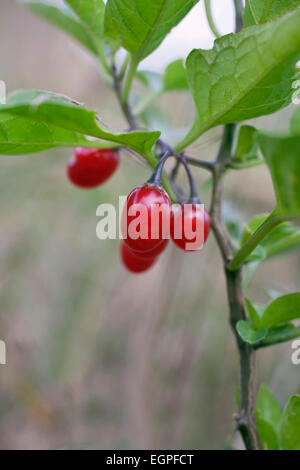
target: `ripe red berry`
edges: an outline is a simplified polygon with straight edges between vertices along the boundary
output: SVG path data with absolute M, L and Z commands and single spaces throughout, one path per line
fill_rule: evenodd
M 131 250 L 140 253 L 149 253 L 150 257 L 153 254 L 152 250 L 159 250 L 154 252 L 157 254 L 163 250 L 167 244 L 165 239 L 169 238 L 169 225 L 171 210 L 171 201 L 164 189 L 154 184 L 145 184 L 134 189 L 129 195 L 127 199 L 127 204 L 124 209 L 122 217 L 122 232 L 124 241 Z
M 121 248 L 121 257 L 124 265 L 130 272 L 135 273 L 141 273 L 146 271 L 152 267 L 156 261 L 157 258 L 153 258 L 141 257 L 135 253 L 122 241 Z
M 183 204 L 172 212 L 171 219 L 171 236 L 175 244 L 181 249 L 185 251 L 195 251 L 200 249 L 206 241 L 210 231 L 210 217 L 206 210 L 203 207 L 192 204 Z
M 138 255 L 139 257 L 146 258 L 151 258 L 159 256 L 166 248 L 169 242 L 169 239 L 164 239 L 157 247 L 150 251 L 143 252 L 139 252 L 132 250 L 130 251 L 132 251 Z
M 68 176 L 72 183 L 82 188 L 92 188 L 97 186 L 106 181 L 115 171 L 119 164 L 119 156 L 118 152 L 112 149 L 107 149 L 85 148 L 80 147 L 76 148 L 75 152 L 68 164 L 67 170 Z

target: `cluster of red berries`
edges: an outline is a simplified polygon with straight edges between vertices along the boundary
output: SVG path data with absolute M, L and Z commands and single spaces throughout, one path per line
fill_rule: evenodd
M 170 236 L 179 248 L 185 251 L 194 251 L 201 246 L 196 247 L 190 250 L 188 245 L 196 242 L 196 238 L 187 238 L 185 229 L 187 225 L 195 232 L 198 226 L 203 233 L 201 247 L 205 242 L 210 232 L 210 218 L 205 209 L 199 211 L 194 203 L 183 204 L 173 211 L 171 199 L 156 179 L 134 189 L 127 198 L 127 202 L 122 217 L 122 233 L 124 239 L 121 244 L 121 256 L 123 263 L 128 270 L 134 273 L 140 273 L 150 269 L 167 246 Z M 67 171 L 70 180 L 76 185 L 83 188 L 93 188 L 106 181 L 115 171 L 119 164 L 119 153 L 112 149 L 100 149 L 78 148 L 69 163 Z M 136 217 L 131 210 L 134 206 L 143 208 L 145 216 L 138 224 L 143 226 L 143 219 L 145 227 L 138 226 L 140 234 L 145 228 L 147 236 L 134 236 L 127 230 Z M 163 233 L 163 216 L 167 216 L 170 222 L 170 229 L 168 233 Z M 159 209 L 159 216 L 154 219 L 152 210 L 154 206 Z M 177 236 L 175 227 L 180 227 L 181 237 Z

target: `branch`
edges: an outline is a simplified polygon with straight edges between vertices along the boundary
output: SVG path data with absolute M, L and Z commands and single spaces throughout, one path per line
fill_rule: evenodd
M 237 428 L 240 432 L 247 449 L 259 449 L 259 444 L 256 431 L 254 412 L 255 408 L 254 391 L 254 372 L 255 356 L 253 348 L 241 339 L 236 330 L 236 325 L 238 321 L 246 319 L 246 312 L 242 284 L 242 270 L 232 271 L 228 270 L 228 265 L 233 257 L 234 252 L 230 236 L 222 216 L 222 209 L 224 178 L 229 161 L 230 163 L 231 148 L 234 136 L 235 126 L 234 124 L 225 125 L 223 138 L 217 159 L 214 164 L 213 181 L 213 194 L 211 208 L 211 222 L 214 233 L 223 258 L 225 275 L 226 277 L 227 291 L 230 313 L 230 323 L 237 342 L 240 360 L 240 381 L 241 399 L 239 411 L 235 416 Z

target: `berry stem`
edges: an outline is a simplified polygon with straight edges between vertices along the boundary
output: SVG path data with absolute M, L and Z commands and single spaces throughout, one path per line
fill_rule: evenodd
M 178 157 L 185 169 L 188 176 L 190 188 L 190 202 L 194 204 L 201 204 L 201 203 L 196 185 L 192 174 L 185 158 L 184 155 L 180 154 L 179 153 Z
M 154 184 L 160 187 L 162 187 L 162 174 L 163 168 L 168 158 L 172 156 L 172 152 L 168 149 L 163 155 L 160 159 L 159 164 L 158 164 L 149 180 L 146 182 L 149 184 Z

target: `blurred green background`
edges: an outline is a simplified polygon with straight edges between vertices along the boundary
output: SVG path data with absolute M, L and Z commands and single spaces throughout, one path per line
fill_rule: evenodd
M 65 167 L 73 150 L 64 149 L 26 156 L 0 156 L 1 226 L 0 245 L 0 337 L 7 344 L 7 366 L 0 366 L 0 449 L 100 448 L 104 449 L 208 449 L 230 444 L 241 447 L 233 422 L 235 388 L 238 383 L 238 361 L 234 341 L 227 320 L 228 314 L 221 260 L 212 235 L 204 251 L 186 255 L 170 245 L 154 269 L 142 276 L 132 276 L 120 265 L 118 241 L 99 241 L 96 237 L 96 207 L 103 202 L 117 203 L 119 194 L 124 195 L 150 176 L 150 170 L 138 163 L 129 154 L 123 153 L 121 166 L 113 179 L 96 191 L 81 191 L 71 186 L 66 177 Z M 91 58 L 70 39 L 11 0 L 1 0 L 0 29 L 0 79 L 5 81 L 9 92 L 19 88 L 38 88 L 63 93 L 97 110 L 105 123 L 119 130 L 126 127 L 113 94 L 108 90 Z M 275 204 L 269 173 L 262 167 L 241 172 L 234 172 L 228 176 L 226 215 L 230 220 L 246 221 L 251 215 L 271 210 Z M 291 344 L 287 344 L 257 353 L 258 383 L 265 381 L 283 405 L 289 395 L 300 391 L 300 368 L 291 364 Z M 267 287 L 286 293 L 299 290 L 300 256 L 298 251 L 269 261 L 260 267 L 247 295 L 255 302 L 268 302 Z M 169 94 L 157 103 L 165 115 L 171 109 L 170 127 L 186 127 L 194 117 L 191 99 L 185 94 Z M 189 152 L 203 158 L 214 158 L 220 139 L 220 128 L 203 137 Z M 280 130 L 287 128 L 291 109 L 268 118 L 256 120 L 256 126 Z M 194 170 L 199 185 L 205 181 L 207 174 Z M 204 202 L 209 203 L 209 193 L 205 193 Z

